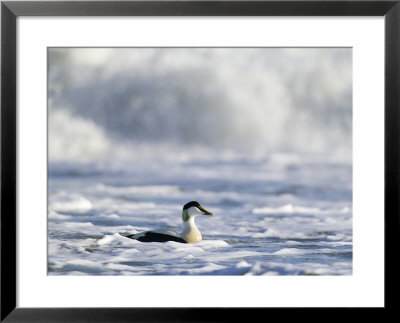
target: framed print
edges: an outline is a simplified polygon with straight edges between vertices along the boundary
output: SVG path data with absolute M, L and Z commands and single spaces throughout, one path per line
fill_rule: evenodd
M 398 281 L 393 262 L 398 232 L 398 192 L 399 22 L 400 4 L 396 1 L 148 1 L 38 2 L 6 1 L 2 2 L 1 179 L 1 319 L 7 322 L 36 320 L 60 322 L 85 321 L 234 321 L 237 311 L 256 316 L 268 310 L 311 308 L 359 308 L 394 309 L 394 298 L 389 294 Z

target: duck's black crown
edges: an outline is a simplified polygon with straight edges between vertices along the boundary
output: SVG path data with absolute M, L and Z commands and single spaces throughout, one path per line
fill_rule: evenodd
M 194 206 L 195 207 L 200 207 L 200 204 L 196 201 L 192 201 L 187 203 L 183 206 L 183 210 L 185 210 L 189 208 Z

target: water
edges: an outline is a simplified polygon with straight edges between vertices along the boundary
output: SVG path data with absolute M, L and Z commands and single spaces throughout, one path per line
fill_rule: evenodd
M 205 48 L 174 48 L 88 49 L 49 49 L 49 115 L 48 214 L 48 275 L 352 275 L 352 82 L 351 49 L 317 48 L 298 49 L 256 48 L 227 49 Z M 195 200 L 214 213 L 214 217 L 196 217 L 196 223 L 203 236 L 203 241 L 191 244 L 168 243 L 143 243 L 121 236 L 125 234 L 156 229 L 182 230 L 181 214 L 183 204 Z
M 209 159 L 201 160 L 163 161 L 157 160 L 129 162 L 106 161 L 89 163 L 50 163 L 49 198 L 49 274 L 126 275 L 242 275 L 246 274 L 313 275 L 347 275 L 352 273 L 352 213 L 351 166 L 344 164 L 312 163 L 262 159 L 230 158 L 221 160 Z M 183 244 L 174 242 L 160 243 L 143 243 L 121 236 L 121 234 L 161 228 L 182 231 L 181 212 L 183 204 L 191 200 L 196 200 L 215 213 L 215 217 L 196 217 L 196 223 L 203 235 L 203 241 L 191 244 Z

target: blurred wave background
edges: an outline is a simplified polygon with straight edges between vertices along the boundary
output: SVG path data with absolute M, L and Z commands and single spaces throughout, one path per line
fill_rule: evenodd
M 48 119 L 49 161 L 107 158 L 124 158 L 148 155 L 165 157 L 196 151 L 206 151 L 211 154 L 220 154 L 228 152 L 262 155 L 277 153 L 311 154 L 348 161 L 352 159 L 352 50 L 348 48 L 49 48 L 48 53 Z

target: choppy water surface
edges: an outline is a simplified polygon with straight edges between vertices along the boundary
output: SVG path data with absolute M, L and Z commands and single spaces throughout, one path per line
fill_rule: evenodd
M 187 156 L 177 160 L 153 159 L 122 161 L 105 160 L 94 162 L 54 162 L 49 164 L 48 255 L 48 271 L 50 275 L 348 275 L 352 273 L 352 208 L 351 165 L 345 163 L 325 162 L 314 159 L 299 162 L 294 156 L 276 156 L 272 158 L 225 157 L 221 158 L 191 158 Z M 191 200 L 197 200 L 204 206 L 215 213 L 215 217 L 196 217 L 196 223 L 203 235 L 203 241 L 191 244 L 183 244 L 174 242 L 160 243 L 143 243 L 123 237 L 120 233 L 133 233 L 145 230 L 164 228 L 182 231 L 181 212 L 183 204 Z

